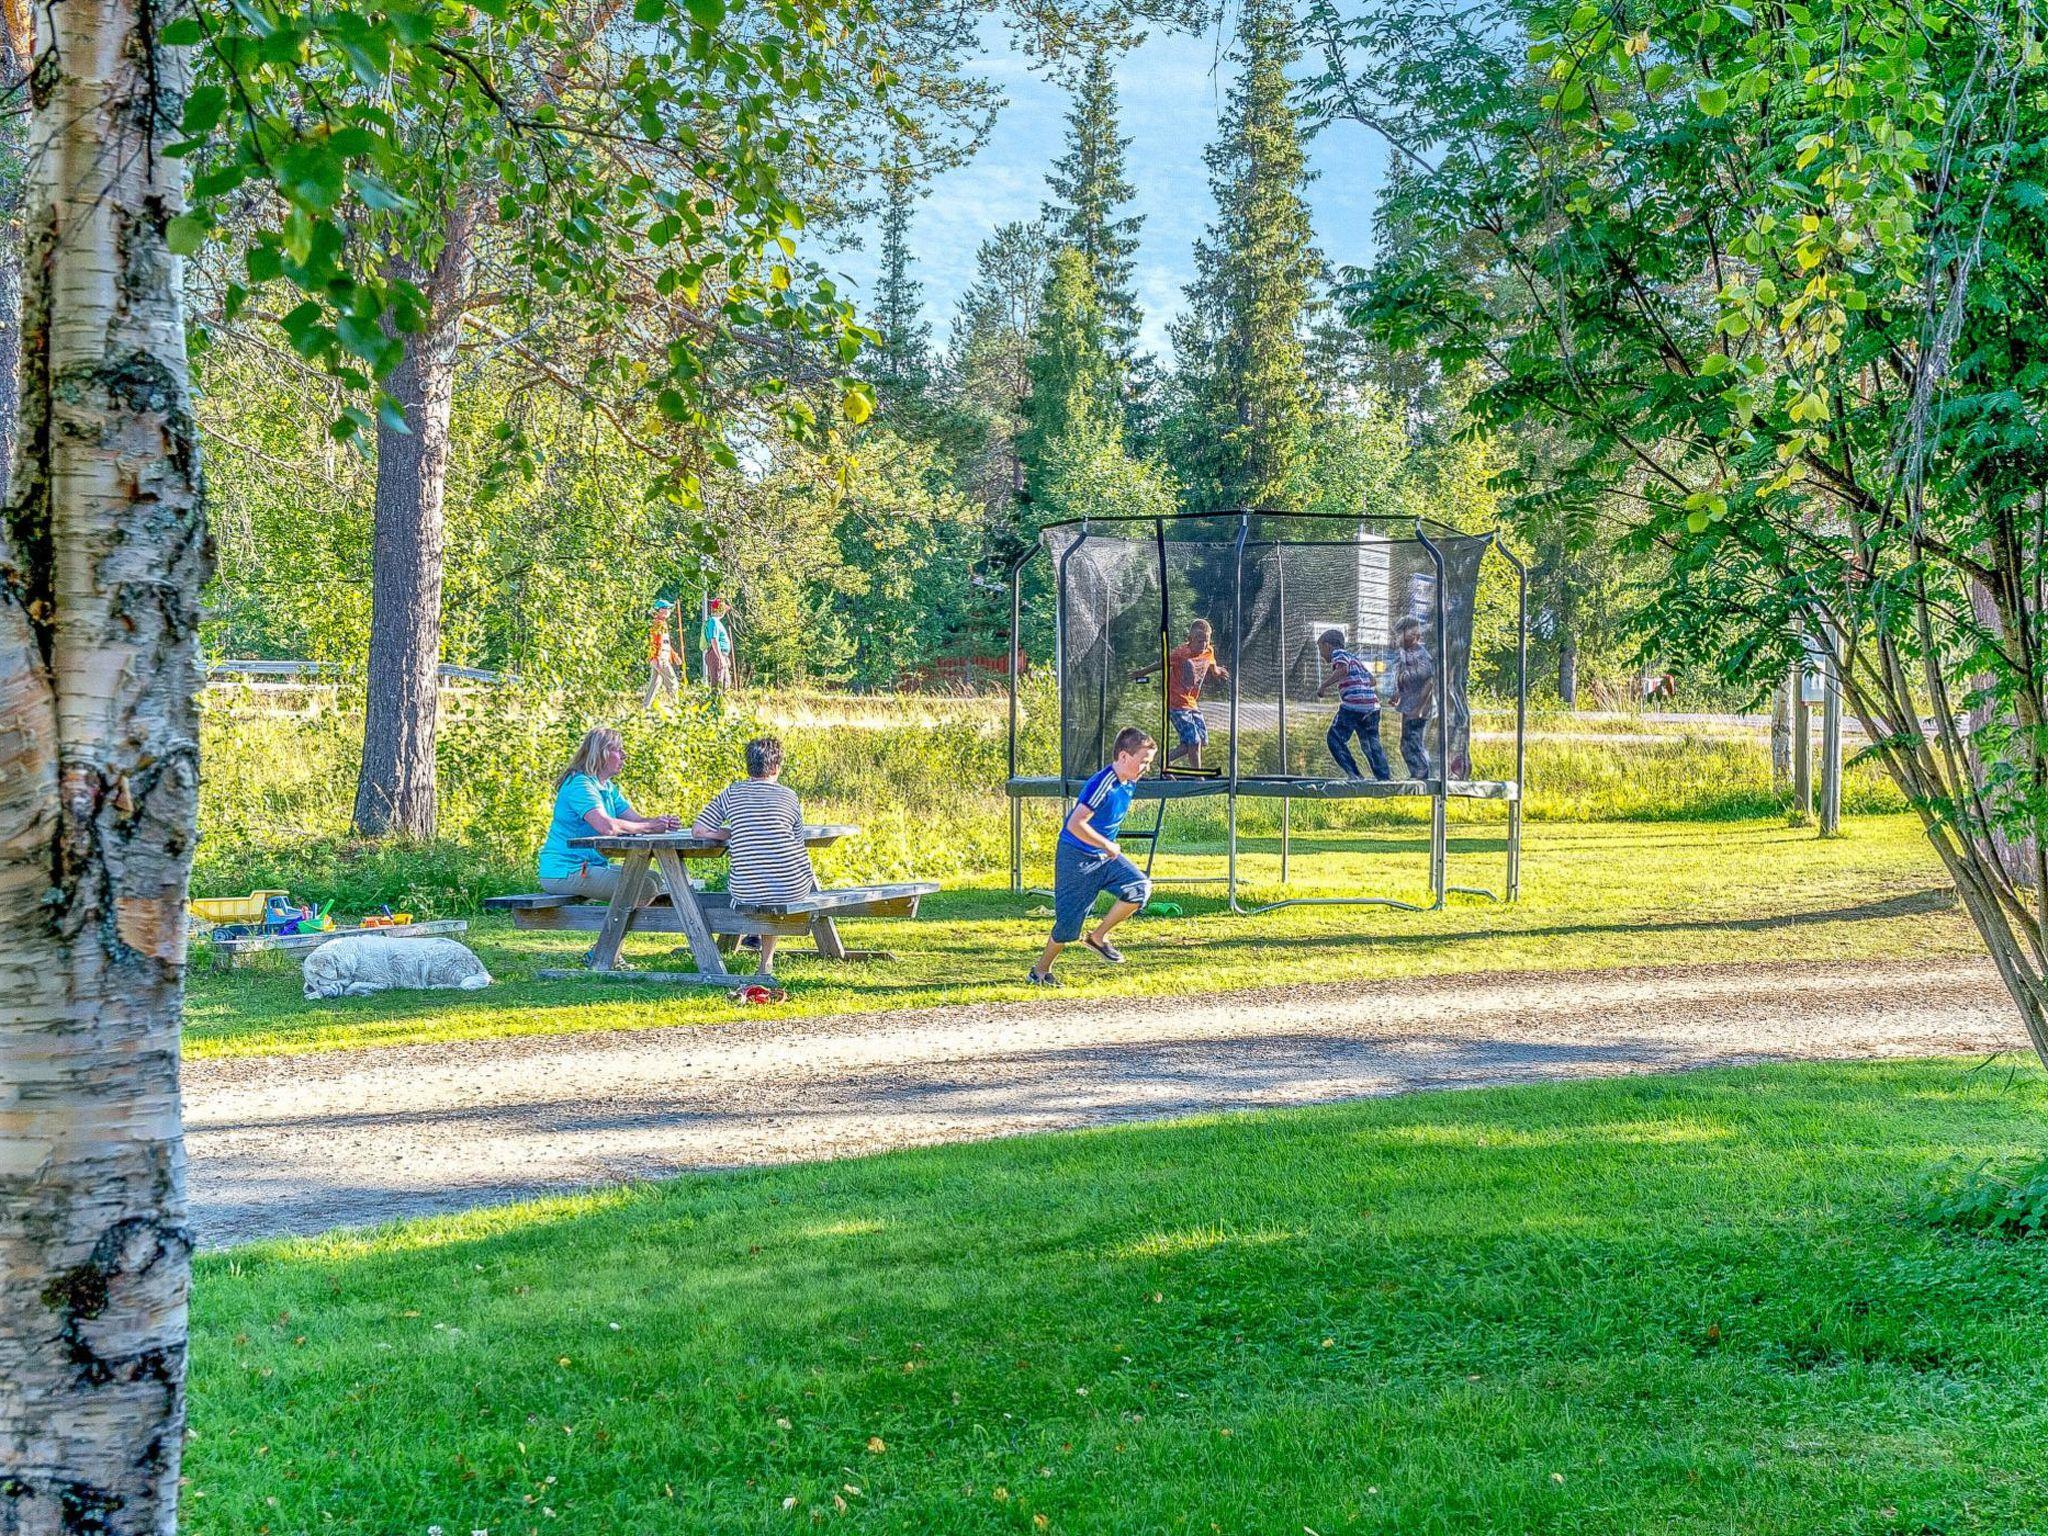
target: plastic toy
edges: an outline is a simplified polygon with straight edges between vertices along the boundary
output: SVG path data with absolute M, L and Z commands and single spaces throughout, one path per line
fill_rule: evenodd
M 245 897 L 191 899 L 187 907 L 195 917 L 215 925 L 260 923 L 264 921 L 269 904 L 274 899 L 282 900 L 287 893 L 280 890 L 257 890 Z
M 412 914 L 405 912 L 394 913 L 387 904 L 382 908 L 380 913 L 365 915 L 361 920 L 359 926 L 366 929 L 373 929 L 408 925 L 413 921 Z

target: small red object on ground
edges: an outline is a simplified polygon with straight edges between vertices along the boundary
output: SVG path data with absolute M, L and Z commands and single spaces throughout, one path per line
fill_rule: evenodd
M 750 983 L 731 989 L 727 994 L 730 1000 L 745 1004 L 766 1004 L 779 1003 L 787 1000 L 787 991 L 778 987 L 771 987 L 757 983 Z

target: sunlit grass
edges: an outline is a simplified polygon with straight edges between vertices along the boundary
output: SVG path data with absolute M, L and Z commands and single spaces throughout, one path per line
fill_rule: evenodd
M 1317 981 L 1367 981 L 1476 972 L 1976 955 L 1979 946 L 1916 826 L 1903 816 L 1855 820 L 1849 836 L 1828 842 L 1775 823 L 1533 825 L 1528 829 L 1522 902 L 1512 906 L 1461 896 L 1440 913 L 1400 913 L 1383 908 L 1304 906 L 1243 918 L 1224 911 L 1218 886 L 1160 887 L 1188 916 L 1134 919 L 1123 942 L 1131 963 L 1113 970 L 1078 950 L 1061 962 L 1070 996 L 1177 996 Z M 516 932 L 499 917 L 478 918 L 466 936 L 499 983 L 484 993 L 409 993 L 309 1004 L 300 997 L 297 969 L 281 956 L 227 975 L 195 969 L 187 1000 L 187 1046 L 194 1056 L 721 1022 L 770 1013 L 782 1017 L 1017 1000 L 1032 996 L 1023 976 L 1050 923 L 1045 895 L 1010 896 L 1002 877 L 983 877 L 928 901 L 919 919 L 846 923 L 849 942 L 895 955 L 881 964 L 832 965 L 795 943 L 778 964 L 792 998 L 772 1011 L 729 1003 L 722 995 L 624 982 L 533 980 L 536 969 L 577 965 L 590 934 Z M 1375 893 L 1426 899 L 1426 853 L 1421 830 L 1377 829 L 1338 839 L 1297 839 L 1293 894 Z M 1501 886 L 1500 828 L 1481 827 L 1453 841 L 1453 881 Z M 1276 841 L 1250 837 L 1245 859 L 1250 900 L 1280 897 Z M 677 936 L 631 936 L 625 956 L 645 968 L 676 968 Z M 1220 874 L 1220 849 L 1164 856 L 1163 875 Z M 1044 861 L 1033 861 L 1029 878 L 1046 879 Z
M 2048 1087 L 2041 1073 L 1932 1063 L 1775 1068 L 1438 1095 L 916 1152 L 848 1163 L 711 1177 L 202 1258 L 196 1281 L 185 1523 L 198 1536 L 310 1532 L 648 1535 L 836 1529 L 925 1533 L 1554 1532 L 1897 1536 L 2040 1531 L 2048 1483 L 2048 1243 L 1974 1241 L 1925 1228 L 1907 1214 L 1942 1167 L 2039 1151 Z

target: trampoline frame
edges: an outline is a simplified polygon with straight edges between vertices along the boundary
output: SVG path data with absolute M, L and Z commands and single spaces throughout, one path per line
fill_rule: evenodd
M 1519 900 L 1523 786 L 1526 770 L 1528 675 L 1527 568 L 1494 530 L 1484 536 L 1515 571 L 1517 585 L 1515 775 L 1511 781 L 1450 780 L 1447 776 L 1449 738 L 1445 556 L 1431 536 L 1473 537 L 1436 519 L 1367 513 L 1280 513 L 1262 509 L 1073 519 L 1046 524 L 1042 531 L 1074 527 L 1080 532 L 1055 563 L 1055 677 L 1060 680 L 1061 742 L 1065 743 L 1065 631 L 1068 561 L 1097 525 L 1150 525 L 1160 567 L 1162 658 L 1170 645 L 1171 619 L 1166 564 L 1168 523 L 1237 521 L 1233 553 L 1232 648 L 1228 702 L 1230 733 L 1227 776 L 1208 769 L 1198 774 L 1174 770 L 1165 762 L 1172 733 L 1165 718 L 1168 676 L 1162 671 L 1160 752 L 1155 772 L 1137 782 L 1136 797 L 1160 802 L 1146 865 L 1148 874 L 1158 853 L 1168 800 L 1224 795 L 1227 802 L 1226 896 L 1232 913 L 1254 915 L 1295 905 L 1376 905 L 1407 911 L 1440 910 L 1453 892 L 1509 903 Z M 1357 781 L 1241 775 L 1238 705 L 1243 645 L 1243 573 L 1253 518 L 1344 524 L 1354 531 L 1349 540 L 1271 539 L 1270 547 L 1353 545 L 1366 527 L 1409 526 L 1435 567 L 1435 717 L 1438 723 L 1436 777 L 1426 780 Z M 1291 806 L 1294 799 L 1389 798 L 1422 794 L 1430 798 L 1429 905 L 1376 895 L 1292 897 L 1249 907 L 1239 901 L 1237 802 L 1241 796 L 1281 800 L 1280 881 L 1288 885 L 1291 859 Z M 1010 567 L 1011 619 L 1009 682 L 1008 794 L 1010 799 L 1011 892 L 1022 894 L 1022 803 L 1027 798 L 1073 799 L 1082 783 L 1064 778 L 1019 775 L 1022 573 L 1043 550 L 1042 541 L 1026 551 Z M 1504 890 L 1449 884 L 1448 803 L 1453 798 L 1505 800 L 1508 830 Z M 1282 562 L 1277 595 L 1281 644 L 1278 703 L 1280 762 L 1287 765 L 1285 566 Z M 1215 876 L 1174 883 L 1214 883 Z

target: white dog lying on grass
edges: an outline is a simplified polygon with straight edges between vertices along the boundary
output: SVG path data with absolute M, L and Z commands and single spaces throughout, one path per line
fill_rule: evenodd
M 350 996 L 365 996 L 392 989 L 483 989 L 493 980 L 475 955 L 459 942 L 443 937 L 397 938 L 371 935 L 339 938 L 316 947 L 303 962 L 304 995 L 308 1000 Z

